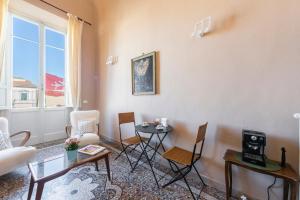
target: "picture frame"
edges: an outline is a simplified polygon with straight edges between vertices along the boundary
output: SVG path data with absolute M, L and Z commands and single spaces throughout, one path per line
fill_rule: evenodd
M 132 83 L 132 94 L 135 95 L 155 95 L 156 93 L 156 52 L 154 51 L 132 59 L 131 62 Z

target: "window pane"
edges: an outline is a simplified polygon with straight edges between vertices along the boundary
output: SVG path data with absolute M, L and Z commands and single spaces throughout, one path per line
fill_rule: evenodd
M 13 19 L 13 36 L 21 37 L 21 38 L 35 42 L 38 42 L 39 40 L 39 28 L 37 25 L 15 17 Z
M 62 34 L 57 32 L 51 31 L 53 30 L 46 29 L 46 45 L 51 46 L 62 49 L 65 49 L 65 36 Z
M 64 82 L 65 78 L 65 53 L 64 49 L 65 37 L 64 35 L 47 29 L 46 32 L 46 50 L 45 54 L 46 56 L 45 60 L 46 66 L 46 98 L 45 103 L 46 101 L 46 107 L 56 107 L 65 105 L 65 92 L 64 94 L 65 86 Z M 48 46 L 49 43 L 52 46 Z
M 12 106 L 15 108 L 38 107 L 38 93 L 39 71 L 39 48 L 38 44 L 20 39 L 14 37 L 13 42 L 13 81 L 12 102 Z M 26 93 L 28 97 L 26 101 L 22 101 L 22 93 Z
M 6 106 L 6 89 L 2 88 L 0 88 L 0 107 L 2 107 Z

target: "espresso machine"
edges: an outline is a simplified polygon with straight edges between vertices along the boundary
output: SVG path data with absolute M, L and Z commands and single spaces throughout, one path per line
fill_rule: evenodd
M 250 163 L 264 167 L 266 166 L 266 164 L 264 152 L 266 144 L 266 137 L 265 133 L 251 130 L 243 130 L 242 134 L 243 145 L 242 143 L 243 148 L 242 155 L 242 160 Z

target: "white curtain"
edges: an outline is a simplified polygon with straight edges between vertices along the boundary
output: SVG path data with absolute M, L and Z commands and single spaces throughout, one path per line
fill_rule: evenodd
M 82 37 L 83 21 L 80 20 L 75 16 L 71 14 L 68 14 L 69 19 L 68 22 L 68 28 L 67 32 L 68 44 L 67 46 L 68 50 L 68 74 L 67 87 L 69 87 L 68 104 L 72 106 L 73 106 L 74 110 L 78 110 L 80 108 L 81 104 L 81 41 Z
M 4 68 L 5 53 L 6 35 L 7 26 L 8 10 L 8 6 L 9 0 L 0 0 L 0 36 L 0 80 L 1 80 L 3 68 Z

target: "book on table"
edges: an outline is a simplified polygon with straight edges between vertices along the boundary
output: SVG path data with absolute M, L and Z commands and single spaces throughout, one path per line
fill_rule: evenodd
M 94 155 L 104 150 L 105 148 L 105 147 L 97 145 L 88 145 L 78 150 L 78 152 L 90 155 Z

